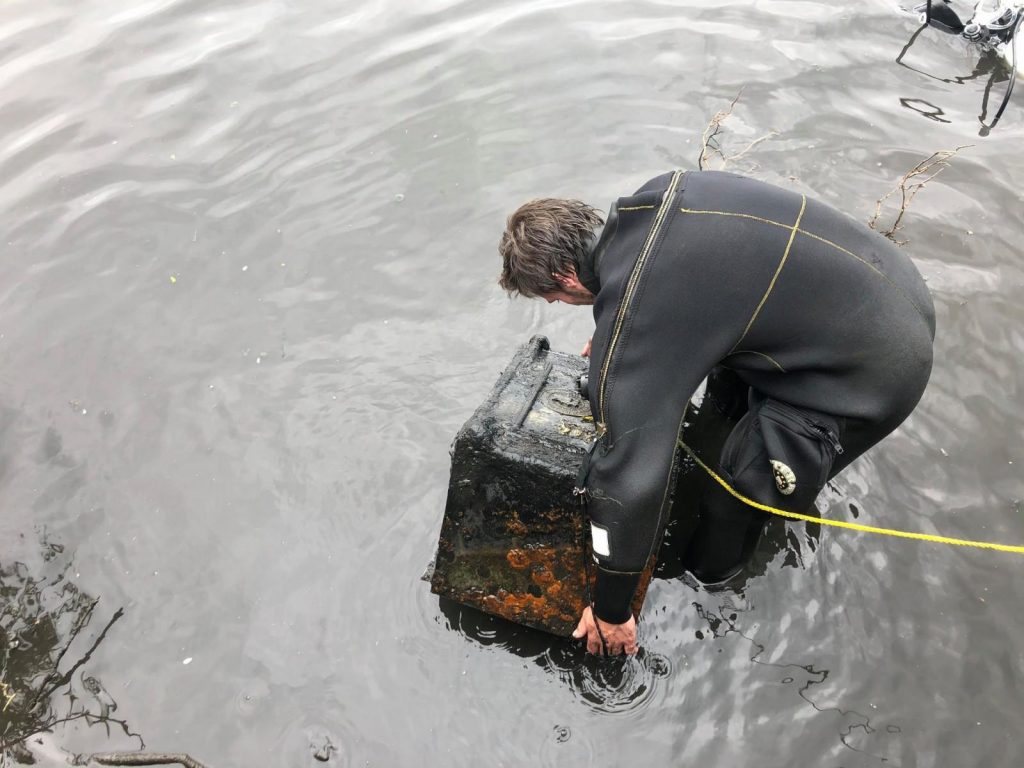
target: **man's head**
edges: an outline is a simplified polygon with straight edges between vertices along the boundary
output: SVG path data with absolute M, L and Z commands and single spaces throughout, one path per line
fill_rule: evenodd
M 577 200 L 555 199 L 537 199 L 524 204 L 509 217 L 499 246 L 503 267 L 499 283 L 509 293 L 574 304 L 593 304 L 593 294 L 582 285 L 577 277 L 579 260 L 589 246 L 595 230 L 604 222 L 597 210 Z

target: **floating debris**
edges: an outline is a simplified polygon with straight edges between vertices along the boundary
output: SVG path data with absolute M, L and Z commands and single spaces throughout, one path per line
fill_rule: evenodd
M 313 755 L 314 759 L 320 762 L 326 762 L 330 760 L 331 754 L 338 751 L 329 738 L 323 736 L 322 743 L 318 747 L 315 743 L 310 745 L 313 750 Z

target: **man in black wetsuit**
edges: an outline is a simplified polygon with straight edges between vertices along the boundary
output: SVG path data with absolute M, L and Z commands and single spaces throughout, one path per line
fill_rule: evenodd
M 917 405 L 930 375 L 935 322 L 931 297 L 912 261 L 885 238 L 834 209 L 796 193 L 733 174 L 717 172 L 677 172 L 660 175 L 612 205 L 604 221 L 594 209 L 578 201 L 550 199 L 528 202 L 509 217 L 499 248 L 504 263 L 500 284 L 510 293 L 593 307 L 596 327 L 590 352 L 589 398 L 599 437 L 580 471 L 579 488 L 586 492 L 597 573 L 593 607 L 585 610 L 576 631 L 592 653 L 636 653 L 636 631 L 630 605 L 643 570 L 658 543 L 671 503 L 682 424 L 688 401 L 705 377 L 731 377 L 743 386 L 744 413 L 716 457 L 704 457 L 730 490 L 717 486 L 701 500 L 700 515 L 686 553 L 688 568 L 703 582 L 721 581 L 739 571 L 756 544 L 767 515 L 735 497 L 789 511 L 806 513 L 826 481 L 896 428 Z

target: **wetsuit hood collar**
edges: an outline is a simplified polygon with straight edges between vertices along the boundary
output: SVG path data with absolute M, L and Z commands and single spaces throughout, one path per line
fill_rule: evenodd
M 596 296 L 600 290 L 600 282 L 598 276 L 601 259 L 613 237 L 617 224 L 617 203 L 613 203 L 606 217 L 604 225 L 596 229 L 578 261 L 577 270 L 577 277 L 584 287 Z

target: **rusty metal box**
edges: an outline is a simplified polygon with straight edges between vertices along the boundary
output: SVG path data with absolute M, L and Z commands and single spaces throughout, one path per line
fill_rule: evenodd
M 473 608 L 558 635 L 570 636 L 589 598 L 590 551 L 583 510 L 572 494 L 579 466 L 595 437 L 589 403 L 579 394 L 578 379 L 587 372 L 587 361 L 579 356 L 551 351 L 547 338 L 537 335 L 519 349 L 485 401 L 459 431 L 453 443 L 449 490 L 431 582 L 432 592 Z M 639 612 L 653 568 L 653 557 L 634 602 L 634 612 Z

